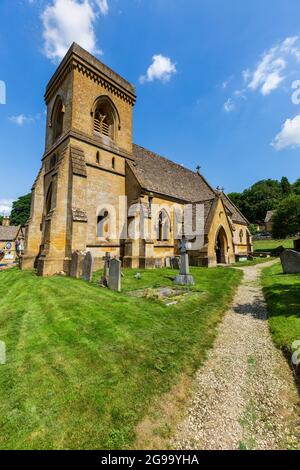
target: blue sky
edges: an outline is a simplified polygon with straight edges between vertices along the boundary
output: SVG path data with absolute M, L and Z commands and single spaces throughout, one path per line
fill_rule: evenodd
M 300 51 L 299 0 L 252 0 L 248 2 L 235 0 L 0 0 L 0 80 L 6 84 L 6 104 L 0 104 L 0 158 L 2 170 L 0 188 L 0 212 L 10 205 L 10 201 L 29 191 L 39 169 L 44 148 L 45 114 L 43 96 L 46 85 L 64 52 L 73 40 L 97 55 L 102 61 L 136 85 L 138 99 L 134 115 L 134 141 L 192 169 L 199 164 L 204 175 L 214 186 L 221 185 L 227 192 L 240 191 L 262 178 L 280 178 L 284 175 L 293 181 L 300 177 L 300 98 L 300 85 Z M 4 101 L 3 97 L 0 84 L 0 103 Z

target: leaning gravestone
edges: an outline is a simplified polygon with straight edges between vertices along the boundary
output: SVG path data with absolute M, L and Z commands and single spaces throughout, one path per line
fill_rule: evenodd
M 112 259 L 110 262 L 109 270 L 109 274 L 108 285 L 109 289 L 119 292 L 121 292 L 121 261 L 117 259 Z
M 72 253 L 70 275 L 71 277 L 79 279 L 82 271 L 82 267 L 84 258 L 84 254 L 83 253 L 79 251 L 76 251 Z
M 286 274 L 300 274 L 300 253 L 296 251 L 292 250 L 285 250 L 280 256 L 281 261 L 282 265 L 283 271 Z
M 83 263 L 82 270 L 82 274 L 81 278 L 86 281 L 89 282 L 93 281 L 92 280 L 93 270 L 93 257 L 91 252 L 87 252 L 87 253 L 84 258 Z

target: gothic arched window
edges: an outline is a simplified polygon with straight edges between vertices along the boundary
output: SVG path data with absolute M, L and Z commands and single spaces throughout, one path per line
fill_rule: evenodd
M 61 136 L 63 132 L 64 116 L 64 108 L 63 103 L 60 97 L 56 101 L 55 105 L 52 122 L 53 128 L 53 142 L 54 142 Z
M 94 131 L 113 140 L 115 137 L 115 123 L 114 112 L 112 106 L 109 102 L 105 100 L 106 101 L 101 101 L 97 104 L 94 115 Z
M 158 217 L 157 236 L 157 240 L 160 241 L 167 241 L 169 240 L 170 230 L 170 222 L 169 217 L 165 210 L 161 210 Z
M 105 209 L 103 209 L 99 214 L 97 218 L 97 237 L 105 238 L 109 237 L 109 214 L 107 210 Z
M 239 233 L 240 244 L 241 243 L 243 243 L 244 235 L 244 233 L 242 229 L 241 229 Z
M 45 215 L 47 216 L 51 210 L 52 208 L 52 192 L 53 194 L 52 187 L 52 183 L 51 183 L 48 190 L 46 198 L 45 211 Z

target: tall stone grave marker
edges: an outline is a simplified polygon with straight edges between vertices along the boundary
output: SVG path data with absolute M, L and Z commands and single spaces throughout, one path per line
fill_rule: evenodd
M 83 253 L 79 251 L 76 251 L 72 253 L 70 275 L 71 277 L 79 279 L 81 275 L 84 257 L 84 255 Z
M 84 258 L 83 262 L 82 271 L 82 279 L 88 282 L 90 282 L 92 281 L 93 269 L 93 257 L 91 252 L 87 252 L 87 253 Z
M 195 284 L 194 279 L 192 275 L 190 275 L 189 266 L 189 257 L 188 257 L 186 241 L 185 237 L 183 237 L 180 247 L 180 274 L 176 276 L 175 280 L 175 284 L 180 285 L 193 285 Z
M 112 259 L 110 262 L 109 270 L 109 274 L 108 285 L 109 289 L 119 292 L 121 292 L 121 261 L 117 259 Z

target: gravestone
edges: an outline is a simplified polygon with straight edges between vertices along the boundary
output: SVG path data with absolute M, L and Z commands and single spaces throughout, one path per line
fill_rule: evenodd
M 110 262 L 109 270 L 109 274 L 108 285 L 109 289 L 119 292 L 121 292 L 121 261 L 117 259 L 112 259 Z
M 295 251 L 299 251 L 300 253 L 300 239 L 296 239 L 295 241 L 294 239 L 294 249 Z
M 87 252 L 84 258 L 82 268 L 82 274 L 81 278 L 86 281 L 89 282 L 93 281 L 92 280 L 93 270 L 93 257 L 91 252 Z
M 171 268 L 171 258 L 169 257 L 168 256 L 165 260 L 165 267 L 167 268 Z
M 292 250 L 285 250 L 280 256 L 281 261 L 284 274 L 300 274 L 300 253 L 296 251 Z
M 109 273 L 109 268 L 111 260 L 111 256 L 109 252 L 106 252 L 104 259 L 104 278 L 108 279 Z
M 75 251 L 72 255 L 71 262 L 70 276 L 73 278 L 75 278 L 79 279 L 81 275 L 83 262 L 84 258 L 84 254 L 83 253 L 79 251 Z
M 179 269 L 180 267 L 180 259 L 177 257 L 172 257 L 171 260 L 171 268 L 174 269 Z
M 194 279 L 192 275 L 190 275 L 189 266 L 189 259 L 187 251 L 187 246 L 186 241 L 184 236 L 183 238 L 180 247 L 180 274 L 176 276 L 175 281 L 174 279 L 175 284 L 180 285 L 193 285 L 195 284 Z

